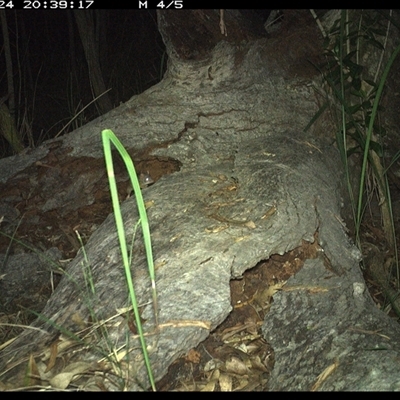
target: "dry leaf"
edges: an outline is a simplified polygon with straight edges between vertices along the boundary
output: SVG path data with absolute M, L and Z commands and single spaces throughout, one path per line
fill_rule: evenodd
M 88 370 L 89 369 L 91 364 L 89 363 L 84 362 L 80 361 L 82 362 L 75 362 L 68 365 L 64 368 L 64 372 L 72 372 L 76 374 L 80 374 Z
M 231 392 L 232 390 L 232 378 L 230 375 L 226 374 L 221 374 L 219 378 L 219 380 L 220 390 L 224 392 Z
M 263 372 L 267 372 L 268 371 L 264 364 L 262 362 L 259 356 L 253 356 L 251 359 L 252 367 L 255 369 L 257 369 Z
M 201 392 L 213 392 L 215 388 L 217 381 L 209 381 L 201 390 Z
M 218 368 L 223 364 L 222 361 L 214 358 L 215 359 L 211 359 L 207 362 L 206 363 L 203 370 L 205 371 L 203 372 L 208 372 L 214 370 Z
M 41 383 L 39 371 L 37 367 L 36 362 L 32 354 L 31 353 L 28 363 L 28 368 L 27 375 L 26 386 L 31 386 L 40 385 Z
M 215 369 L 211 375 L 209 382 L 201 389 L 202 392 L 207 391 L 214 391 L 216 385 L 218 381 L 220 376 L 220 372 L 219 369 Z
M 225 366 L 227 371 L 233 373 L 240 375 L 244 375 L 249 373 L 249 370 L 245 364 L 239 359 L 233 356 L 230 360 L 226 361 Z
M 83 362 L 77 362 L 66 366 L 66 367 L 63 371 L 52 378 L 49 382 L 52 387 L 59 389 L 66 389 L 72 380 L 75 376 L 83 373 L 90 368 L 90 364 Z
M 245 379 L 241 379 L 239 380 L 239 384 L 236 388 L 235 386 L 235 391 L 239 391 L 245 388 L 246 388 L 249 383 L 248 379 L 244 378 Z
M 59 355 L 67 349 L 72 346 L 76 346 L 76 340 L 66 339 L 61 336 L 60 335 L 60 339 L 57 343 L 58 355 Z M 52 349 L 50 347 L 50 350 L 46 350 L 43 354 L 41 359 L 43 360 L 41 361 L 47 361 L 51 356 Z
M 248 348 L 246 343 L 242 342 L 237 346 L 235 346 L 238 351 L 239 349 L 242 353 L 247 354 L 248 354 Z
M 50 384 L 53 388 L 58 389 L 66 389 L 69 385 L 71 381 L 74 376 L 74 373 L 70 372 L 63 372 L 59 374 L 58 374 L 49 381 Z
M 50 355 L 46 370 L 44 372 L 46 373 L 52 369 L 54 367 L 58 353 L 58 343 L 60 342 L 57 338 L 57 340 L 53 342 L 50 346 Z

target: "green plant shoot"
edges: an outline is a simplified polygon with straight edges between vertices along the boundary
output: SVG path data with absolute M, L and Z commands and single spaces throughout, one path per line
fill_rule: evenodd
M 155 282 L 155 276 L 149 225 L 146 211 L 138 178 L 131 158 L 119 140 L 111 130 L 107 129 L 102 131 L 102 139 L 106 165 L 113 207 L 117 230 L 124 268 L 138 332 L 150 382 L 153 390 L 155 390 L 155 386 L 141 323 L 139 311 L 138 307 L 130 269 L 130 265 L 123 223 L 114 172 L 110 142 L 112 142 L 120 154 L 125 164 L 133 187 L 138 208 L 140 221 L 142 229 L 146 254 L 149 273 L 151 280 L 154 311 L 156 326 L 158 326 L 158 322 L 157 313 L 158 309 L 157 304 L 157 298 Z

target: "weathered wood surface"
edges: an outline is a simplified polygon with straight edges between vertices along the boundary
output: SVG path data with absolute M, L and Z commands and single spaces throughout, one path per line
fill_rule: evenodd
M 296 48 L 305 36 L 316 38 L 300 52 L 281 49 L 285 66 L 276 54 L 278 43 L 271 39 L 261 38 L 248 44 L 240 44 L 223 41 L 194 60 L 182 59 L 177 47 L 169 47 L 170 57 L 168 71 L 162 82 L 101 118 L 62 138 L 57 148 L 59 152 L 68 152 L 67 158 L 75 161 L 85 157 L 102 158 L 100 131 L 106 128 L 112 129 L 125 145 L 137 154 L 151 145 L 153 155 L 173 158 L 181 164 L 180 171 L 160 178 L 155 184 L 143 191 L 145 200 L 154 202 L 148 210 L 157 274 L 160 329 L 147 337 L 156 380 L 162 377 L 173 360 L 201 342 L 230 313 L 229 281 L 272 254 L 281 254 L 301 244 L 302 239 L 313 241 L 317 231 L 323 254 L 322 258 L 307 265 L 287 286 L 293 290 L 276 295 L 274 305 L 264 324 L 265 337 L 272 343 L 276 353 L 276 366 L 270 384 L 272 389 L 310 389 L 320 373 L 332 363 L 337 363 L 336 371 L 319 389 L 397 389 L 399 327 L 374 308 L 357 265 L 361 255 L 347 237 L 340 222 L 341 202 L 339 157 L 334 147 L 323 139 L 325 133 L 318 126 L 307 135 L 301 132 L 319 107 L 310 84 L 312 77 L 305 61 L 319 52 L 317 29 L 302 25 L 289 37 L 280 40 Z M 12 367 L 31 353 L 40 355 L 62 336 L 56 325 L 77 333 L 84 329 L 90 330 L 93 314 L 101 321 L 107 321 L 108 338 L 115 348 L 124 348 L 130 328 L 126 317 L 118 314 L 128 301 L 113 217 L 109 215 L 93 234 L 85 246 L 69 264 L 65 275 L 42 312 L 54 325 L 38 321 L 33 325 L 41 331 L 26 330 L 12 345 L 0 352 L 0 371 Z M 147 333 L 155 330 L 141 234 L 137 233 L 134 250 L 133 273 Z M 148 385 L 135 336 L 130 332 L 130 379 L 126 384 L 129 390 Z M 107 348 L 106 339 L 90 337 L 90 346 L 78 346 L 68 361 L 93 362 L 99 360 L 99 348 Z M 50 154 L 52 141 L 35 150 L 23 161 L 19 158 L 1 161 L 16 166 L 9 178 Z M 132 198 L 124 202 L 122 209 L 129 238 L 138 219 L 135 202 Z M 94 184 L 77 175 L 75 194 L 90 196 Z M 89 292 L 83 275 L 91 270 L 96 293 Z M 22 364 L 4 375 L 4 379 L 17 380 Z M 161 31 L 165 36 L 169 14 L 165 13 L 160 22 Z M 360 350 L 385 345 L 385 352 Z M 370 333 L 378 327 L 391 339 Z M 116 389 L 110 378 L 105 374 L 106 387 Z M 171 34 L 166 43 L 172 46 Z M 391 356 L 382 362 L 385 353 Z M 366 372 L 366 365 L 375 366 Z

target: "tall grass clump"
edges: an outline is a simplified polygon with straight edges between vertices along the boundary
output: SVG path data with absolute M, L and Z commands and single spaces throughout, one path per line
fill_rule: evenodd
M 374 193 L 377 197 L 382 219 L 382 226 L 387 244 L 391 253 L 395 255 L 399 283 L 399 272 L 395 231 L 387 172 L 390 167 L 397 159 L 400 153 L 394 155 L 388 164 L 383 143 L 385 136 L 389 134 L 381 123 L 379 116 L 384 111 L 380 103 L 391 67 L 400 50 L 400 44 L 388 55 L 388 50 L 393 26 L 392 11 L 381 12 L 372 10 L 358 11 L 340 10 L 337 18 L 327 33 L 313 10 L 311 11 L 324 37 L 324 49 L 325 63 L 319 67 L 323 78 L 325 102 L 311 122 L 314 122 L 327 108 L 333 113 L 336 124 L 336 142 L 344 168 L 354 222 L 355 240 L 361 251 L 360 229 L 367 206 Z M 357 152 L 360 156 L 360 173 L 356 178 L 349 164 L 349 157 Z
M 383 17 L 377 13 L 360 13 L 356 22 L 350 19 L 348 10 L 342 10 L 339 17 L 335 22 L 328 33 L 323 31 L 325 38 L 324 44 L 326 63 L 320 67 L 322 72 L 326 90 L 326 102 L 321 108 L 328 108 L 333 109 L 337 124 L 336 135 L 336 141 L 345 169 L 355 224 L 357 243 L 359 239 L 359 231 L 365 207 L 364 197 L 366 176 L 370 173 L 378 191 L 383 217 L 383 223 L 387 241 L 392 247 L 394 243 L 394 234 L 391 218 L 387 216 L 390 200 L 390 194 L 387 190 L 387 180 L 382 139 L 387 133 L 379 121 L 378 112 L 382 110 L 380 103 L 381 98 L 389 71 L 400 49 L 397 47 L 384 66 L 382 66 L 386 50 L 385 46 L 389 35 L 390 19 L 386 19 L 387 25 L 383 26 Z M 359 187 L 351 186 L 350 171 L 348 157 L 355 153 L 359 153 L 362 157 L 361 173 L 359 177 Z M 374 48 L 379 50 L 380 56 L 373 64 L 370 59 L 369 63 L 375 65 L 375 72 L 361 64 L 365 53 Z

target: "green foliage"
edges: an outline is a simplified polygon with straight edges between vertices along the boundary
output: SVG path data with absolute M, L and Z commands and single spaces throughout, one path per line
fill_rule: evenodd
M 155 390 L 155 385 L 141 322 L 139 310 L 130 269 L 130 261 L 126 244 L 125 233 L 120 207 L 114 172 L 110 142 L 112 142 L 122 157 L 129 174 L 137 203 L 143 234 L 149 273 L 151 280 L 155 321 L 158 327 L 157 311 L 158 312 L 153 258 L 152 254 L 151 239 L 148 220 L 139 182 L 132 160 L 124 147 L 112 131 L 107 129 L 102 131 L 102 138 L 108 177 L 111 194 L 114 213 L 123 263 L 131 301 L 142 350 L 150 382 L 153 390 Z
M 368 173 L 372 174 L 371 182 L 375 182 L 380 204 L 384 231 L 389 247 L 393 251 L 398 266 L 397 248 L 389 187 L 386 172 L 382 139 L 388 134 L 380 122 L 377 114 L 384 111 L 379 103 L 385 88 L 385 84 L 391 67 L 400 50 L 399 44 L 389 58 L 385 53 L 392 19 L 390 14 L 371 10 L 355 12 L 342 10 L 339 17 L 325 36 L 324 45 L 326 62 L 319 68 L 322 73 L 325 86 L 327 100 L 313 119 L 322 114 L 321 110 L 328 107 L 336 113 L 337 123 L 336 140 L 343 164 L 354 218 L 357 245 L 361 248 L 359 232 L 366 204 L 364 198 L 366 177 Z M 351 183 L 348 157 L 356 153 L 360 153 L 362 161 L 357 194 Z M 384 57 L 388 60 L 382 69 Z
M 389 70 L 398 52 L 397 48 L 389 60 L 384 71 L 380 72 L 380 67 L 388 33 L 387 19 L 382 14 L 375 12 L 361 12 L 357 14 L 357 19 L 352 20 L 347 10 L 342 10 L 340 16 L 334 23 L 324 40 L 326 62 L 318 68 L 322 71 L 327 93 L 327 101 L 315 115 L 322 114 L 321 110 L 330 107 L 336 112 L 338 124 L 337 123 L 336 140 L 346 172 L 356 228 L 357 240 L 362 217 L 364 184 L 368 163 L 376 170 L 371 154 L 372 151 L 383 160 L 384 152 L 382 147 L 381 140 L 387 133 L 379 123 L 378 112 L 383 111 L 379 104 Z M 358 153 L 362 155 L 363 162 L 358 196 L 354 196 L 353 189 L 350 184 L 347 158 L 354 153 Z M 377 54 L 373 49 L 378 49 L 382 54 L 380 60 L 375 60 L 376 72 L 361 63 L 366 52 Z M 353 201 L 354 197 L 358 197 L 358 202 Z

